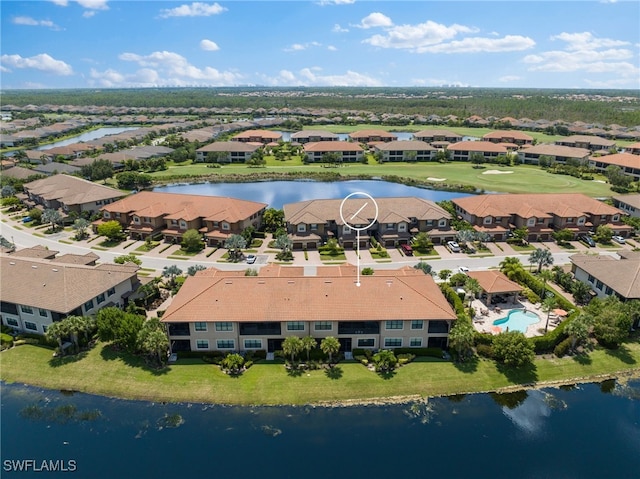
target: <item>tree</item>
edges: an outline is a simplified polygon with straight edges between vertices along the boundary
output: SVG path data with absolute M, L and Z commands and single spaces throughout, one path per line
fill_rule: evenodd
M 62 217 L 59 211 L 52 209 L 45 209 L 42 214 L 42 221 L 46 223 L 51 223 L 51 232 L 55 231 L 57 226 L 62 222 Z
M 246 248 L 247 243 L 244 237 L 238 234 L 233 234 L 228 237 L 224 244 L 224 247 L 229 250 L 229 259 L 235 262 L 239 260 L 242 249 Z
M 548 281 L 552 280 L 553 278 L 553 273 L 548 270 L 544 270 L 539 272 L 538 276 L 543 280 L 542 288 L 540 294 L 540 298 L 544 300 L 547 295 L 546 285 Z
M 463 362 L 472 357 L 473 355 L 474 335 L 475 331 L 472 325 L 468 321 L 458 318 L 450 332 L 449 337 L 449 344 L 456 352 L 459 361 Z
M 452 275 L 449 279 L 449 283 L 453 286 L 461 286 L 465 284 L 468 278 L 469 277 L 465 274 L 461 272 Z
M 433 275 L 434 271 L 431 265 L 423 261 L 421 261 L 414 265 L 415 270 L 416 269 L 421 270 L 424 274 L 429 275 Z
M 593 237 L 594 241 L 604 244 L 610 244 L 612 240 L 613 235 L 613 231 L 610 226 L 604 225 L 599 225 L 596 229 L 596 231 Z
M 106 307 L 97 312 L 96 318 L 96 322 L 99 340 L 107 342 L 112 342 L 118 347 L 132 353 L 136 351 L 138 334 L 144 322 L 144 317 L 134 314 L 125 312 L 115 307 Z
M 443 269 L 439 271 L 438 276 L 441 280 L 445 281 L 451 276 L 452 272 L 452 270 L 448 269 Z
M 514 257 L 507 257 L 499 263 L 500 271 L 507 276 L 510 280 L 518 282 L 522 281 L 525 272 L 523 267 L 519 259 Z
M 574 239 L 574 233 L 570 230 L 566 228 L 553 232 L 552 236 L 559 245 L 565 244 L 570 241 Z
M 128 255 L 123 255 L 115 258 L 113 263 L 120 264 L 131 263 L 135 264 L 139 266 L 142 262 L 136 255 L 132 254 L 126 254 Z
M 537 272 L 539 273 L 543 266 L 552 266 L 554 259 L 552 254 L 549 250 L 542 248 L 537 248 L 530 254 L 529 259 L 529 263 L 537 265 Z
M 277 236 L 275 240 L 275 246 L 281 250 L 276 256 L 277 260 L 285 261 L 293 259 L 293 256 L 291 252 L 292 245 L 292 241 L 286 233 Z
M 192 276 L 193 276 L 199 271 L 201 271 L 207 269 L 206 266 L 198 264 L 197 265 L 189 266 L 187 270 L 187 275 Z
M 311 360 L 310 359 L 310 351 L 314 349 L 317 345 L 317 341 L 313 338 L 310 336 L 306 336 L 301 339 L 301 348 L 306 352 L 307 356 L 307 361 Z
M 63 339 L 67 338 L 69 335 L 68 325 L 62 321 L 57 321 L 49 325 L 45 334 L 45 338 L 49 341 L 57 341 L 59 346 L 59 353 L 63 356 L 65 352 L 63 349 Z
M 202 250 L 204 246 L 204 243 L 202 239 L 202 235 L 195 229 L 188 229 L 182 236 L 182 248 L 190 252 L 194 252 Z
M 268 208 L 264 211 L 262 222 L 264 226 L 265 231 L 273 233 L 277 230 L 281 228 L 285 228 L 286 226 L 284 218 L 284 212 L 282 209 Z
M 15 188 L 11 185 L 6 185 L 2 187 L 1 192 L 1 197 L 4 198 L 12 197 L 14 196 L 16 192 Z
M 476 232 L 473 230 L 462 230 L 457 232 L 456 237 L 459 243 L 466 245 L 466 244 L 474 241 L 476 237 Z
M 552 310 L 557 306 L 557 300 L 555 295 L 550 295 L 546 297 L 542 296 L 540 298 L 544 298 L 542 302 L 542 310 L 546 312 L 547 316 L 545 326 L 545 334 L 548 330 L 548 327 L 550 315 Z
M 387 372 L 393 370 L 396 366 L 398 361 L 393 351 L 389 350 L 382 350 L 377 353 L 373 355 L 372 359 L 375 367 L 376 372 Z
M 480 284 L 477 279 L 473 278 L 467 276 L 466 280 L 464 284 L 464 287 L 469 297 L 469 307 L 471 307 L 472 302 L 476 295 L 482 291 Z
M 91 223 L 89 221 L 83 218 L 78 218 L 73 223 L 72 227 L 75 232 L 75 236 L 74 236 L 76 240 L 82 240 L 88 236 L 87 229 Z
M 119 189 L 129 190 L 145 188 L 151 185 L 153 180 L 151 176 L 147 174 L 142 174 L 137 172 L 131 171 L 126 171 L 116 175 L 117 185 Z
M 167 353 L 169 349 L 169 341 L 164 327 L 158 318 L 153 318 L 144 322 L 137 335 L 137 348 L 143 353 L 157 360 L 161 367 L 167 359 Z
M 480 167 L 485 161 L 484 155 L 481 153 L 477 152 L 473 152 L 470 158 L 471 162 L 476 166 L 474 167 Z
M 245 240 L 247 245 L 251 245 L 253 238 L 253 236 L 256 230 L 253 226 L 247 226 L 241 233 L 241 234 Z
M 517 243 L 521 245 L 527 240 L 529 233 L 529 229 L 525 226 L 523 226 L 523 227 L 515 229 L 513 232 L 513 236 Z
M 433 243 L 431 239 L 426 232 L 420 232 L 414 236 L 412 243 L 413 248 L 419 251 L 424 253 L 430 251 L 433 247 Z
M 610 182 L 612 186 L 624 189 L 628 188 L 632 180 L 631 176 L 625 174 L 623 169 L 616 165 L 609 165 L 605 170 L 604 174 Z
M 496 360 L 503 363 L 508 366 L 520 367 L 532 362 L 535 356 L 533 344 L 525 336 L 522 332 L 516 331 L 511 331 L 499 334 L 494 337 L 492 349 Z
M 366 267 L 361 270 L 361 274 L 364 276 L 374 275 L 374 269 L 370 267 Z
M 577 304 L 586 304 L 590 297 L 591 291 L 591 287 L 587 283 L 577 280 L 572 283 L 571 290 L 573 297 Z
M 113 175 L 113 164 L 109 160 L 103 159 L 96 159 L 89 165 L 85 165 L 81 168 L 81 172 L 82 176 L 92 181 L 96 181 L 103 180 L 109 178 Z
M 628 336 L 633 321 L 631 317 L 624 312 L 620 306 L 616 307 L 604 307 L 595 318 L 593 328 L 594 335 L 599 344 L 610 349 L 617 349 L 620 345 Z
M 568 323 L 564 331 L 572 338 L 572 350 L 588 340 L 593 322 L 593 317 L 583 311 L 582 313 Z
M 290 355 L 292 364 L 295 360 L 295 356 L 300 353 L 303 349 L 303 345 L 302 341 L 299 337 L 295 336 L 289 336 L 283 340 L 282 345 L 282 350 L 285 355 Z
M 332 358 L 334 354 L 338 353 L 340 347 L 340 343 L 334 336 L 329 336 L 321 340 L 320 347 L 323 352 L 329 356 L 329 364 L 332 364 Z
M 33 208 L 28 211 L 28 216 L 32 219 L 34 223 L 39 224 L 41 223 L 42 219 L 42 210 L 41 210 L 37 208 Z
M 105 236 L 108 240 L 113 241 L 118 241 L 123 239 L 123 233 L 121 224 L 115 220 L 111 220 L 98 225 L 97 229 L 97 233 L 102 236 Z
M 235 375 L 239 374 L 241 371 L 245 361 L 243 357 L 239 354 L 235 353 L 231 353 L 226 356 L 222 361 L 220 365 L 230 373 L 230 374 Z
M 161 274 L 163 278 L 168 278 L 168 284 L 170 288 L 175 287 L 176 277 L 182 274 L 182 270 L 176 265 L 171 265 L 169 266 L 165 266 Z

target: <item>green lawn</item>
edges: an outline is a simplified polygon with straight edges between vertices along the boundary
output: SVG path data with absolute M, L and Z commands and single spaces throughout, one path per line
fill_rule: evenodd
M 442 360 L 425 358 L 400 368 L 392 377 L 384 379 L 355 362 L 340 363 L 330 375 L 324 370 L 305 372 L 297 376 L 289 375 L 281 363 L 263 362 L 256 364 L 240 377 L 232 378 L 223 374 L 218 367 L 205 363 L 198 359 L 181 360 L 162 371 L 148 370 L 137 357 L 119 356 L 101 344 L 82 356 L 59 359 L 52 358 L 52 350 L 36 346 L 24 345 L 0 353 L 0 376 L 3 381 L 25 383 L 53 389 L 72 390 L 116 397 L 171 402 L 185 401 L 232 404 L 302 404 L 353 399 L 361 400 L 394 396 L 431 396 L 461 393 L 489 391 L 515 387 L 521 384 L 568 382 L 600 378 L 611 374 L 639 374 L 640 346 L 637 341 L 627 343 L 617 351 L 596 350 L 589 357 L 579 360 L 572 358 L 537 359 L 532 368 L 520 371 L 504 370 L 492 361 L 483 359 L 462 366 Z
M 248 175 L 256 173 L 282 173 L 307 172 L 314 174 L 330 172 L 337 173 L 346 177 L 362 175 L 374 177 L 386 175 L 404 177 L 436 184 L 443 183 L 451 185 L 469 185 L 487 191 L 522 193 L 541 193 L 574 192 L 596 197 L 606 197 L 612 194 L 608 184 L 598 181 L 587 181 L 564 175 L 551 174 L 535 166 L 527 165 L 520 165 L 512 167 L 501 167 L 494 165 L 486 165 L 482 169 L 474 168 L 470 163 L 449 163 L 443 164 L 435 162 L 421 163 L 350 164 L 337 168 L 326 168 L 319 165 L 297 165 L 292 162 L 280 162 L 275 166 L 269 166 L 262 168 L 250 168 L 242 164 L 226 165 L 217 169 L 208 168 L 202 164 L 171 166 L 166 170 L 150 174 L 157 180 L 174 176 L 193 176 L 212 175 L 216 176 L 235 175 Z M 498 170 L 503 174 L 490 174 Z

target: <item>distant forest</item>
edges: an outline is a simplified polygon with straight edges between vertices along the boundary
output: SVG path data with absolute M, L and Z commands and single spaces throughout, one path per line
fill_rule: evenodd
M 563 90 L 541 89 L 419 88 L 357 88 L 353 87 L 313 88 L 230 88 L 159 88 L 135 89 L 5 90 L 0 95 L 1 105 L 62 105 L 146 108 L 197 108 L 268 109 L 294 108 L 368 111 L 377 114 L 440 115 L 455 115 L 464 119 L 472 115 L 502 117 L 574 121 L 582 121 L 586 123 L 617 124 L 628 127 L 640 125 L 640 90 Z

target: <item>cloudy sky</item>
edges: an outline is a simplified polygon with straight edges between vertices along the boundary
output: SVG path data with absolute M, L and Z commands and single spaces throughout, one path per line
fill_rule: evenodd
M 2 0 L 0 73 L 2 88 L 101 88 L 179 86 L 442 86 L 572 88 L 640 88 L 640 2 L 631 0 L 571 1 L 428 1 L 321 0 L 188 2 L 107 0 L 62 0 L 20 1 Z

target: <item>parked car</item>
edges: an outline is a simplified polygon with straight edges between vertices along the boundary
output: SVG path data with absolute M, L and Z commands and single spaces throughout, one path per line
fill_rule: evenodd
M 407 256 L 413 256 L 413 250 L 410 244 L 401 244 L 400 246 L 403 253 Z
M 246 262 L 247 264 L 251 264 L 255 263 L 257 258 L 256 255 L 252 254 L 248 254 L 246 258 Z
M 584 243 L 590 247 L 595 247 L 596 245 L 595 241 L 588 235 L 584 234 L 579 237 L 579 240 Z
M 617 235 L 614 235 L 612 238 L 612 240 L 620 244 L 625 244 L 626 242 L 625 238 L 621 236 Z
M 459 268 L 459 272 L 465 274 L 467 274 L 469 272 L 469 268 L 464 266 L 460 266 Z
M 447 244 L 448 249 L 452 252 L 457 253 L 461 251 L 461 249 L 458 243 L 454 241 L 448 241 Z
M 24 223 L 27 223 L 32 221 L 32 218 L 29 216 L 27 216 L 22 219 L 23 224 Z

